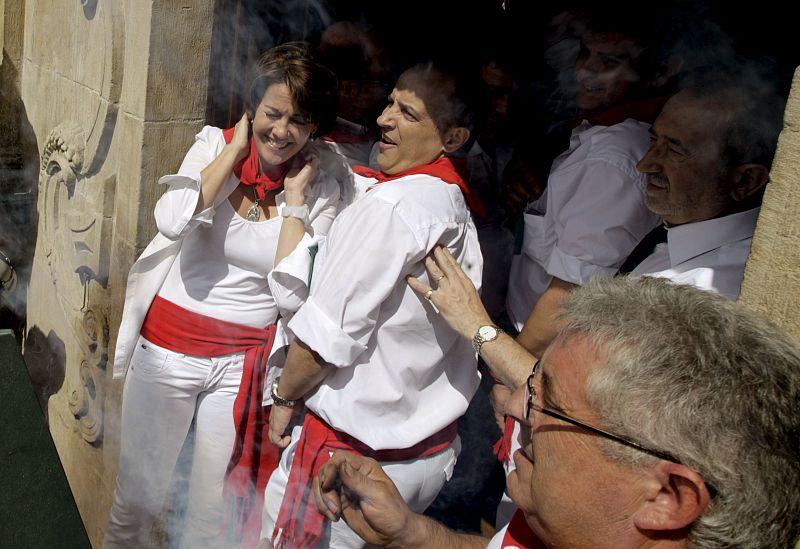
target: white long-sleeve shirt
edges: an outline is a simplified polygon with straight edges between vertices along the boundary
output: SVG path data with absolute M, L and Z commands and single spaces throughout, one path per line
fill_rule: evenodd
M 460 189 L 429 175 L 413 175 L 377 185 L 338 216 L 316 257 L 309 298 L 289 322 L 289 330 L 335 368 L 306 399 L 306 406 L 336 429 L 346 432 L 376 450 L 408 448 L 441 430 L 463 414 L 479 383 L 476 355 L 469 342 L 458 336 L 437 313 L 432 305 L 408 286 L 405 278 L 410 274 L 427 281 L 423 258 L 439 243 L 452 253 L 476 286 L 480 286 L 482 261 L 476 230 Z M 357 176 L 356 187 L 369 187 L 373 180 Z
M 636 164 L 644 155 L 649 145 L 648 124 L 629 119 L 613 126 L 592 126 L 585 122 L 573 131 L 569 149 L 555 159 L 544 194 L 526 209 L 521 253 L 513 257 L 507 301 L 507 310 L 517 329 L 521 329 L 537 302 L 554 277 L 581 286 L 594 276 L 612 276 L 636 245 L 661 220 L 644 205 L 644 177 L 636 169 Z
M 754 209 L 700 222 L 667 228 L 667 243 L 658 244 L 653 253 L 644 260 L 631 272 L 631 276 L 649 276 L 665 278 L 679 284 L 686 284 L 723 294 L 734 300 L 738 297 L 760 209 Z
M 166 280 L 171 276 L 171 286 L 164 296 L 191 310 L 217 318 L 261 327 L 273 321 L 277 311 L 268 294 L 266 276 L 274 260 L 274 249 L 264 251 L 262 239 L 278 234 L 280 221 L 249 224 L 239 217 L 228 202 L 228 197 L 240 182 L 233 173 L 229 175 L 211 206 L 194 215 L 200 189 L 202 170 L 218 156 L 225 145 L 222 129 L 206 126 L 198 133 L 177 174 L 162 177 L 158 183 L 169 186 L 156 204 L 155 215 L 158 232 L 129 271 L 123 316 L 118 335 L 114 359 L 114 378 L 124 376 L 134 346 L 146 314 L 154 297 L 161 291 Z M 306 191 L 310 222 L 307 231 L 325 235 L 336 214 L 340 185 L 339 179 L 350 172 L 343 169 L 344 160 L 326 151 L 321 154 L 319 175 Z M 220 301 L 227 297 L 237 300 L 259 299 L 264 311 L 252 309 L 245 315 L 230 316 L 237 306 L 219 308 Z M 225 282 L 225 274 L 220 275 L 233 255 L 238 255 L 238 264 L 250 273 L 241 272 Z M 182 265 L 187 267 L 190 280 L 189 287 L 179 288 Z M 282 191 L 275 197 L 279 214 L 286 205 Z M 214 292 L 211 306 L 202 305 L 205 293 Z M 251 250 L 255 254 L 265 254 L 255 260 L 242 258 Z M 249 277 L 243 287 L 232 287 Z M 182 256 L 183 246 L 188 240 L 187 253 Z M 196 262 L 206 262 L 199 270 Z

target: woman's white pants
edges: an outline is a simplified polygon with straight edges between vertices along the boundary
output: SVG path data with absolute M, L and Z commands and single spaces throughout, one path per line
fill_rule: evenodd
M 234 443 L 235 433 L 232 411 L 241 380 L 244 354 L 210 358 L 190 356 L 164 349 L 140 337 L 133 354 L 125 382 L 122 405 L 120 459 L 113 503 L 103 543 L 104 548 L 132 548 L 153 546 L 150 536 L 153 523 L 163 509 L 179 454 L 193 422 L 195 426 L 195 439 L 192 458 L 185 523 L 182 532 L 167 532 L 171 540 L 181 539 L 181 546 L 189 548 L 224 547 L 221 537 L 223 514 L 223 479 Z

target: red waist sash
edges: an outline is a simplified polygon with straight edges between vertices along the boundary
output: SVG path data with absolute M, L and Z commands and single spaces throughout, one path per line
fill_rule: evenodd
M 244 547 L 257 545 L 260 535 L 263 500 L 266 484 L 278 461 L 278 448 L 268 443 L 268 411 L 263 408 L 262 401 L 266 363 L 274 341 L 276 325 L 272 324 L 264 328 L 256 328 L 220 320 L 189 311 L 157 295 L 150 307 L 140 333 L 150 342 L 177 352 L 196 356 L 213 357 L 245 352 L 242 380 L 233 406 L 233 416 L 236 433 L 234 447 L 226 470 L 223 493 L 226 507 L 224 528 L 228 538 L 241 542 Z
M 455 438 L 457 431 L 457 423 L 453 422 L 442 430 L 409 448 L 376 451 L 350 435 L 334 429 L 312 412 L 307 411 L 301 435 L 297 445 L 291 466 L 287 485 L 272 538 L 276 549 L 309 549 L 321 538 L 325 518 L 318 512 L 312 492 L 313 480 L 323 466 L 330 458 L 330 451 L 343 450 L 373 458 L 378 461 L 404 461 L 433 455 L 447 448 Z

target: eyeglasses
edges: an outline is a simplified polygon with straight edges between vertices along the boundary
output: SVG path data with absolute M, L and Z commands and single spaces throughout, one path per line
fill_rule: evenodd
M 533 425 L 532 409 L 581 428 L 603 437 L 662 459 L 676 463 L 680 463 L 680 461 L 669 453 L 651 449 L 627 438 L 608 432 L 575 419 L 552 409 L 536 404 L 536 392 L 534 386 L 534 381 L 537 371 L 540 369 L 541 363 L 539 359 L 534 366 L 533 371 L 527 380 L 527 390 L 525 410 L 525 418 L 532 427 Z

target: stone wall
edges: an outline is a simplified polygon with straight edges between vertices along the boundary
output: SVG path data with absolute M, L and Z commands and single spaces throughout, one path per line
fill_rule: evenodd
M 745 304 L 765 314 L 780 325 L 789 333 L 800 341 L 800 242 L 800 67 L 795 72 L 791 91 L 787 104 L 784 121 L 784 128 L 779 138 L 778 146 L 752 246 L 751 255 L 747 265 L 740 300 Z
M 175 171 L 204 120 L 213 9 L 212 0 L 148 2 L 89 0 L 28 0 L 24 5 L 24 46 L 20 64 L 19 94 L 38 146 L 38 233 L 28 299 L 24 355 L 41 400 L 47 412 L 52 433 L 90 539 L 99 547 L 111 499 L 118 455 L 118 416 L 122 383 L 112 381 L 110 363 L 122 309 L 127 269 L 155 232 L 152 210 L 160 191 L 156 184 L 158 176 Z M 19 1 L 4 0 L 6 24 L 11 4 L 22 5 Z M 7 23 L 4 43 L 10 40 Z

